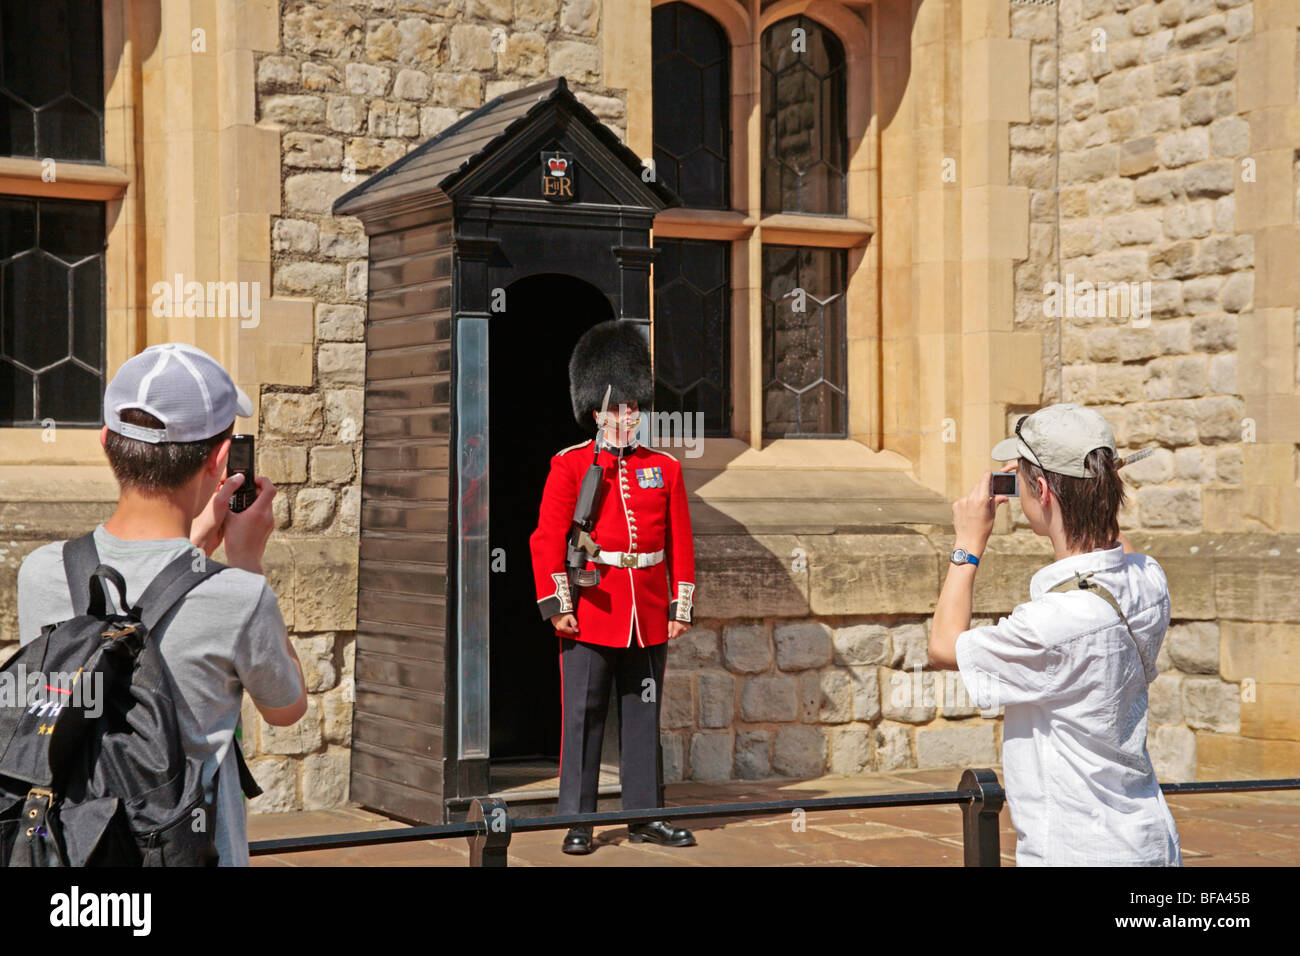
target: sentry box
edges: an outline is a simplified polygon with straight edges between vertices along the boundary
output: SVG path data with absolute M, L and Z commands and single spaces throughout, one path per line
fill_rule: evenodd
M 649 334 L 652 218 L 679 200 L 643 169 L 642 161 L 573 96 L 562 77 L 502 94 L 336 200 L 333 213 L 359 217 L 369 238 L 362 499 L 351 798 L 376 809 L 422 823 L 462 819 L 470 798 L 501 789 L 513 761 L 558 754 L 560 726 L 557 643 L 536 612 L 528 547 L 551 454 L 589 437 L 575 426 L 568 400 L 567 361 L 576 339 L 590 326 L 613 317 L 638 324 Z M 548 810 L 544 784 L 524 813 Z

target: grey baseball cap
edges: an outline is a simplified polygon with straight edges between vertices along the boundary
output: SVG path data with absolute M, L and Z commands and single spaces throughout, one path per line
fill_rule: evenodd
M 997 443 L 992 450 L 991 457 L 999 462 L 1023 458 L 1048 471 L 1074 477 L 1097 477 L 1085 468 L 1085 458 L 1096 448 L 1108 448 L 1114 457 L 1118 455 L 1112 428 L 1098 412 L 1072 403 L 1061 403 L 1045 407 L 1021 419 L 1016 428 L 1017 433 Z
M 251 416 L 252 405 L 247 395 L 235 385 L 229 374 L 216 360 L 195 346 L 179 343 L 168 343 L 149 347 L 126 361 L 105 389 L 102 418 L 109 430 L 127 437 L 152 443 L 200 441 L 215 436 L 231 425 L 237 416 Z M 122 422 L 120 414 L 128 409 L 139 409 L 157 418 L 165 426 L 159 429 L 143 427 Z

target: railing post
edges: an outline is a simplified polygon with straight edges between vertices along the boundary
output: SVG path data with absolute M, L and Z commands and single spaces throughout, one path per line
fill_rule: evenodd
M 1000 852 L 999 814 L 1005 801 L 1005 794 L 995 772 L 990 769 L 966 769 L 960 780 L 958 789 L 977 791 L 976 797 L 962 806 L 963 820 L 964 866 L 997 867 L 1001 865 Z
M 467 822 L 484 822 L 486 831 L 469 837 L 470 865 L 474 867 L 507 867 L 507 849 L 511 840 L 512 826 L 505 801 L 497 798 L 483 797 L 473 799 L 467 815 Z

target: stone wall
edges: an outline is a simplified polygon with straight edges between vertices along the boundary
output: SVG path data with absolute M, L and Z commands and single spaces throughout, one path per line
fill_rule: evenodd
M 665 779 L 708 781 L 989 765 L 1001 762 L 1002 711 L 979 711 L 955 671 L 933 671 L 926 666 L 931 615 L 947 570 L 952 537 L 929 526 L 884 529 L 873 535 L 697 536 L 700 624 L 670 646 L 662 715 Z M 1158 559 L 1170 582 L 1173 617 L 1157 662 L 1160 674 L 1149 690 L 1148 750 L 1162 781 L 1285 775 L 1295 748 L 1297 666 L 1282 648 L 1298 634 L 1300 598 L 1275 590 L 1292 572 L 1300 572 L 1300 537 L 1215 535 L 1130 532 L 1133 547 Z M 973 626 L 992 624 L 1028 598 L 1029 578 L 1054 558 L 1045 539 L 1021 532 L 993 536 L 976 576 Z M 797 551 L 800 561 L 794 566 L 783 557 Z
M 249 803 L 253 812 L 334 806 L 346 802 L 353 698 L 352 667 L 355 645 L 355 571 L 359 524 L 365 350 L 364 335 L 368 243 L 358 219 L 329 215 L 333 200 L 496 95 L 549 76 L 564 75 L 583 102 L 621 134 L 626 109 L 620 92 L 602 87 L 599 0 L 361 0 L 325 2 L 282 2 L 279 49 L 255 59 L 258 125 L 280 131 L 282 211 L 271 223 L 272 282 L 275 296 L 311 301 L 315 310 L 314 373 L 311 385 L 262 384 L 259 466 L 281 491 L 275 502 L 279 548 L 267 563 L 297 649 L 310 691 L 308 714 L 292 728 L 270 728 L 247 700 L 244 711 L 245 747 L 265 795 Z M 312 582 L 320 612 L 307 611 L 284 577 L 294 574 L 290 551 L 306 537 L 350 563 L 353 578 L 332 589 L 325 579 Z
M 1059 46 L 1055 7 L 1012 5 L 1012 34 L 1033 42 L 1032 123 L 1012 129 L 1012 181 L 1032 189 L 1031 255 L 1016 271 L 1016 322 L 1045 332 L 1045 399 L 1076 402 L 1096 408 L 1112 423 L 1121 448 L 1157 447 L 1155 454 L 1124 472 L 1136 491 L 1125 511 L 1126 527 L 1187 529 L 1203 528 L 1204 490 L 1243 481 L 1243 442 L 1252 440 L 1237 379 L 1237 328 L 1250 317 L 1254 279 L 1253 236 L 1236 231 L 1234 198 L 1241 158 L 1249 151 L 1250 125 L 1238 112 L 1235 81 L 1240 40 L 1252 31 L 1252 6 L 1235 0 L 1067 0 L 1061 4 Z M 1046 285 L 1052 283 L 1149 283 L 1150 315 L 1050 315 Z M 1059 186 L 1059 208 L 1052 202 L 1052 187 Z

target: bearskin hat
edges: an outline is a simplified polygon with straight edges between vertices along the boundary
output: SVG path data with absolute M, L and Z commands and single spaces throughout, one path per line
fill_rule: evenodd
M 580 426 L 592 427 L 591 411 L 600 411 L 607 386 L 611 388 L 609 403 L 611 408 L 634 402 L 645 410 L 653 404 L 654 393 L 650 349 L 638 324 L 630 321 L 612 320 L 597 324 L 582 335 L 576 344 L 569 363 L 570 393 L 575 418 Z

